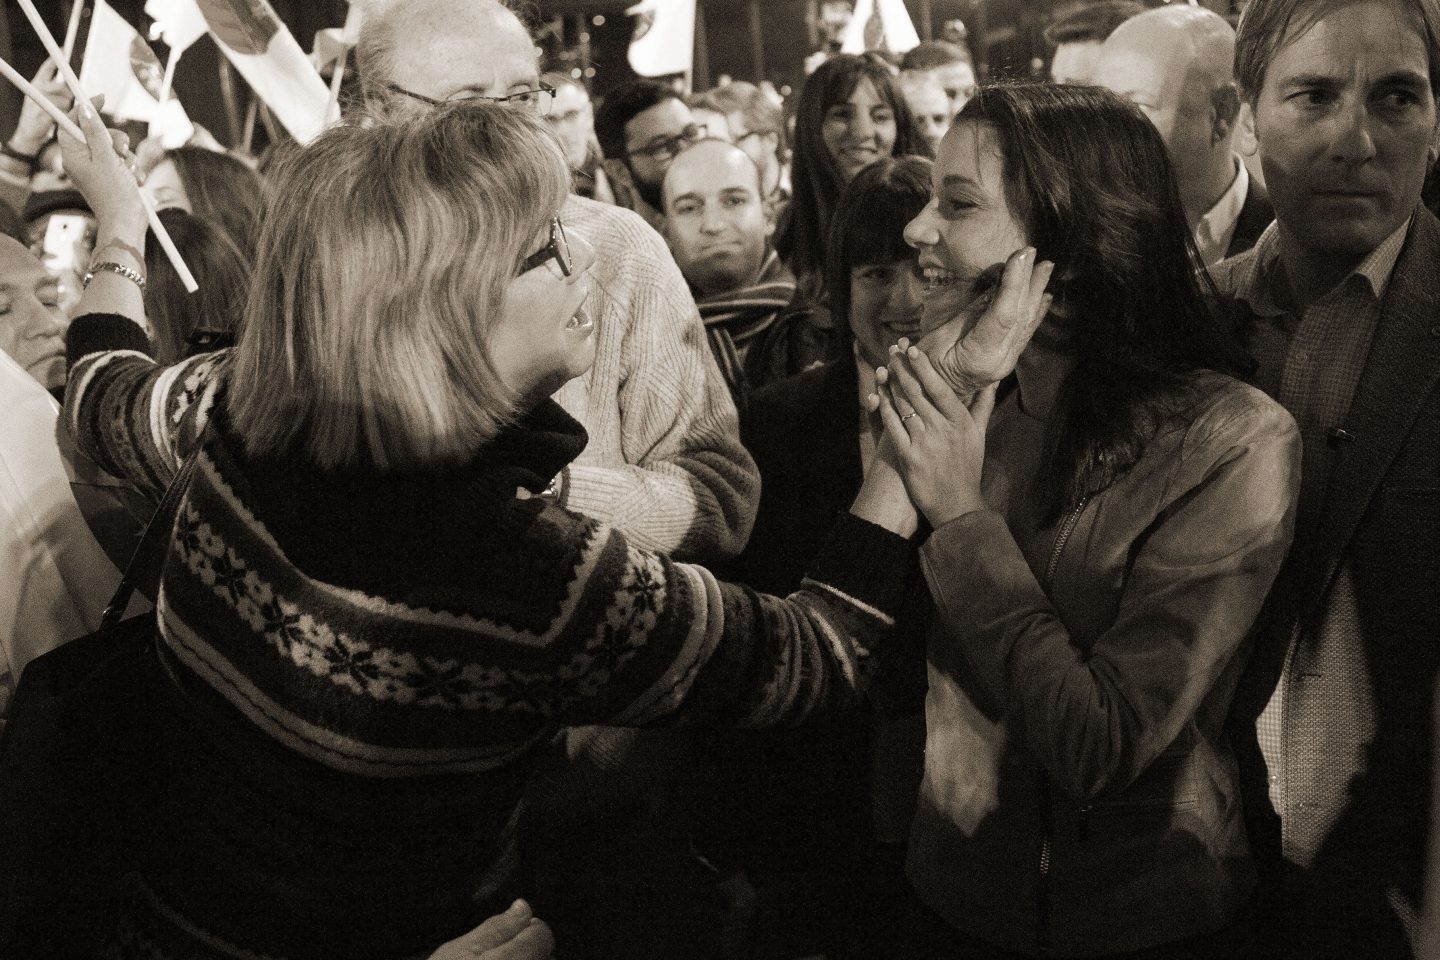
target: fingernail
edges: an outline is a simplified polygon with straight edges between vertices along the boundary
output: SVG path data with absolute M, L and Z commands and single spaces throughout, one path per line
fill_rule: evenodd
M 514 901 L 507 912 L 518 915 L 523 915 L 530 914 L 531 908 L 525 900 L 522 898 Z
M 920 352 L 917 346 L 911 345 L 907 351 L 907 356 L 913 359 L 915 359 L 919 357 Z

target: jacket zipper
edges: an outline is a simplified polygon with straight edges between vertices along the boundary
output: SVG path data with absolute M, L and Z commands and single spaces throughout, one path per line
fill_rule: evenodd
M 1048 590 L 1052 583 L 1064 547 L 1072 535 L 1085 508 L 1090 498 L 1086 496 L 1081 498 L 1076 505 L 1067 515 L 1062 522 L 1057 534 L 1053 549 L 1046 568 L 1043 586 Z
M 1036 934 L 1038 952 L 1043 956 L 1050 954 L 1050 906 L 1048 880 L 1051 868 L 1052 846 L 1049 786 L 1042 784 L 1041 804 L 1044 826 L 1038 864 Z M 1046 568 L 1042 586 L 1048 590 L 1052 583 L 1063 549 L 1072 535 L 1089 500 L 1088 496 L 1082 497 L 1061 523 Z

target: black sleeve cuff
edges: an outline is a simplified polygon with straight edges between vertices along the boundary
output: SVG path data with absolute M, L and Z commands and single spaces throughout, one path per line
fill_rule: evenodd
M 899 613 L 905 601 L 908 585 L 912 582 L 918 563 L 916 546 L 912 541 L 846 511 L 839 516 L 818 556 L 811 565 L 808 579 L 822 583 L 893 618 Z
M 67 365 L 72 365 L 87 354 L 117 350 L 135 350 L 153 356 L 150 342 L 143 329 L 135 321 L 118 314 L 90 313 L 78 317 L 70 324 L 66 337 Z

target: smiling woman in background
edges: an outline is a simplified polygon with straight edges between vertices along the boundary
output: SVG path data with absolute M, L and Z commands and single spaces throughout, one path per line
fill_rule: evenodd
M 900 869 L 921 770 L 923 674 L 918 627 L 905 621 L 887 650 L 867 704 L 836 712 L 793 729 L 753 732 L 717 731 L 702 742 L 702 848 L 712 860 L 742 868 L 758 891 L 760 924 L 761 956 L 875 956 L 869 946 L 906 887 Z M 838 332 L 854 348 L 836 360 L 753 391 L 741 417 L 741 434 L 761 473 L 762 490 L 756 523 L 746 550 L 726 571 L 732 578 L 768 593 L 785 595 L 796 589 L 837 514 L 851 502 L 875 456 L 880 421 L 865 414 L 860 403 L 874 389 L 875 371 L 898 338 L 919 336 L 922 287 L 915 252 L 905 244 L 903 229 L 930 199 L 930 161 L 921 157 L 883 158 L 864 168 L 842 189 L 831 226 L 826 263 Z
M 264 181 L 258 173 L 241 160 L 226 153 L 197 146 L 185 146 L 162 153 L 152 161 L 146 174 L 143 189 L 157 210 L 179 209 L 203 219 L 222 230 L 248 260 L 252 256 L 265 205 Z
M 837 55 L 824 62 L 806 79 L 797 102 L 792 180 L 793 197 L 778 221 L 775 248 L 796 277 L 800 293 L 816 307 L 813 323 L 832 332 L 837 346 L 836 358 L 842 353 L 839 326 L 828 315 L 824 301 L 824 254 L 831 216 L 842 188 L 863 168 L 881 157 L 915 155 L 930 157 L 932 151 L 919 132 L 912 114 L 886 65 L 876 57 L 861 55 Z

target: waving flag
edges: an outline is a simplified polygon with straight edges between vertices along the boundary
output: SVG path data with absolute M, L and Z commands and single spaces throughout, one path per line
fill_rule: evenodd
M 902 0 L 859 0 L 842 37 L 841 53 L 859 53 L 882 46 L 891 53 L 903 53 L 919 45 L 920 40 Z M 867 35 L 872 19 L 877 19 L 881 38 Z
M 625 11 L 636 18 L 633 37 L 629 46 L 628 59 L 631 66 L 639 76 L 651 77 L 682 73 L 688 77 L 692 72 L 695 37 L 696 0 L 643 0 Z
M 173 53 L 182 52 L 207 32 L 207 25 L 204 17 L 194 0 L 147 0 L 143 10 L 152 20 L 149 36 L 151 40 L 161 39 Z
M 320 133 L 325 124 L 329 91 L 309 58 L 266 0 L 172 0 L 197 6 L 218 46 L 276 118 L 298 142 L 307 143 Z
M 183 145 L 194 134 L 194 129 L 179 101 L 168 97 L 161 102 L 164 68 L 144 38 L 103 0 L 95 0 L 80 76 L 82 86 L 89 96 L 105 94 L 105 111 L 119 119 L 148 122 L 167 150 Z

